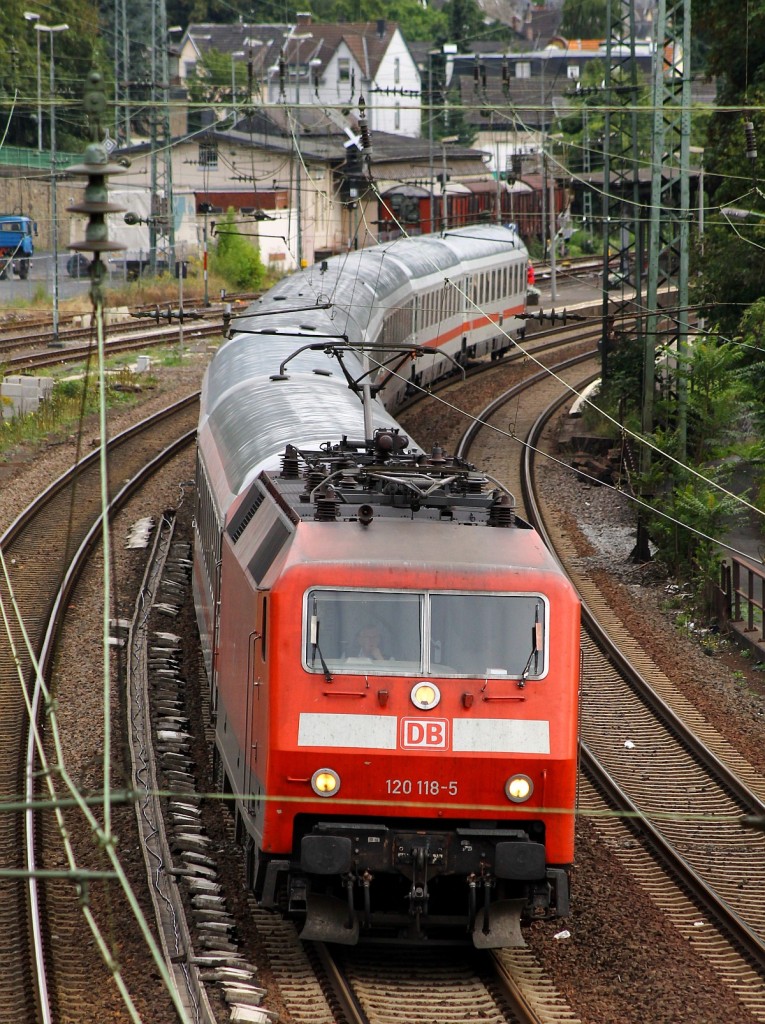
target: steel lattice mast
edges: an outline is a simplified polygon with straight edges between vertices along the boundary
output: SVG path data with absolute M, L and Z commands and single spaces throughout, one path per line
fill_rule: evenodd
M 678 310 L 669 320 L 671 326 L 661 338 L 663 346 L 675 342 L 677 350 L 677 420 L 678 458 L 684 461 L 686 449 L 686 373 L 685 358 L 688 327 L 689 242 L 691 218 L 689 176 L 691 113 L 690 47 L 691 41 L 691 0 L 659 0 L 656 15 L 656 42 L 653 79 L 653 133 L 651 206 L 647 304 L 649 312 L 645 342 L 642 428 L 645 435 L 653 431 L 653 412 L 656 352 L 659 340 L 661 290 L 668 287 L 669 303 Z M 646 449 L 644 473 L 650 464 L 650 450 Z
M 634 302 L 623 293 L 626 285 L 634 285 L 639 299 L 642 277 L 642 241 L 638 169 L 638 120 L 637 101 L 639 85 L 638 68 L 635 56 L 635 13 L 633 0 L 621 0 L 617 13 L 608 3 L 607 60 L 605 87 L 605 101 L 603 214 L 603 330 L 601 343 L 602 375 L 607 376 L 608 351 L 613 342 L 613 330 Z M 611 254 L 614 247 L 618 257 L 618 272 L 621 278 L 621 297 L 613 301 L 609 286 Z
M 130 44 L 127 23 L 127 0 L 114 0 L 114 42 L 115 138 L 119 146 L 129 146 L 131 142 L 130 79 Z
M 172 158 L 169 106 L 169 71 L 167 17 L 165 0 L 152 0 L 151 103 L 151 176 L 152 198 L 151 215 L 149 219 L 150 243 L 150 267 L 152 273 L 156 273 L 158 265 L 164 265 L 172 271 L 174 266 L 175 234 L 173 205 Z

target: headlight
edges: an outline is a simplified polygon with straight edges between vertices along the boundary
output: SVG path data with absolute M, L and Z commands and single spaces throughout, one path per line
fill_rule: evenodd
M 340 779 L 338 774 L 334 770 L 326 768 L 322 768 L 313 773 L 311 780 L 311 785 L 315 793 L 322 797 L 330 797 L 335 795 L 339 791 L 340 785 Z
M 527 775 L 515 775 L 508 779 L 505 785 L 505 793 L 507 797 L 511 802 L 518 803 L 524 802 L 529 799 L 533 792 L 533 782 Z
M 413 704 L 418 708 L 422 710 L 429 710 L 437 706 L 441 697 L 440 691 L 436 685 L 430 682 L 420 681 L 415 684 L 410 693 L 410 698 Z

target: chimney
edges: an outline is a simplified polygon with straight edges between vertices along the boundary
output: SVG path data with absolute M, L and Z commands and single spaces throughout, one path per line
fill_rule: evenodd
M 384 38 L 386 30 L 386 19 L 377 19 L 377 33 L 380 39 Z
M 312 13 L 309 11 L 298 11 L 296 14 L 296 19 L 297 27 L 300 28 L 312 25 Z

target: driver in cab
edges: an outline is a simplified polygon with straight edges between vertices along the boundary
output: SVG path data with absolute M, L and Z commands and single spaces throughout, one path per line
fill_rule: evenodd
M 388 660 L 381 650 L 381 634 L 379 628 L 373 625 L 362 628 L 357 635 L 357 653 L 353 656 L 366 660 Z

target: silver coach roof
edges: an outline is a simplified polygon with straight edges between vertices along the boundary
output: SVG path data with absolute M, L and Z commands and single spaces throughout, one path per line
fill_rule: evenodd
M 319 264 L 286 278 L 233 322 L 234 335 L 216 352 L 205 377 L 202 392 L 200 431 L 209 430 L 220 453 L 231 495 L 237 495 L 263 467 L 274 465 L 283 452 L 286 438 L 294 445 L 315 448 L 321 443 L 338 441 L 343 434 L 357 438 L 363 436 L 363 412 L 360 398 L 349 389 L 337 363 L 322 351 L 303 351 L 286 365 L 287 381 L 271 381 L 285 359 L 307 344 L 335 339 L 361 340 L 368 324 L 383 317 L 385 299 L 412 279 L 447 273 L 462 262 L 507 252 L 508 244 L 526 251 L 516 231 L 497 225 L 484 225 L 436 235 L 402 239 L 327 260 L 325 273 Z M 399 426 L 379 401 L 373 403 L 374 427 Z M 345 362 L 354 377 L 363 374 L 361 359 L 349 352 Z
M 229 500 L 222 503 L 224 513 L 234 496 L 240 493 L 263 468 L 276 466 L 288 440 L 297 447 L 314 448 L 327 442 L 336 443 L 345 435 L 357 439 L 364 437 L 363 409 L 360 398 L 350 390 L 337 365 L 322 352 L 304 352 L 286 366 L 285 380 L 272 380 L 283 360 L 298 349 L 307 339 L 295 336 L 287 337 L 235 335 L 221 347 L 208 369 L 202 389 L 200 435 L 209 431 L 219 452 L 230 493 Z M 398 427 L 397 423 L 378 401 L 373 401 L 373 423 L 375 427 Z M 361 372 L 361 363 L 350 353 L 346 361 L 351 372 L 358 376 Z M 317 381 L 316 369 L 322 371 Z
M 448 277 L 450 270 L 464 260 L 473 260 L 507 252 L 509 245 L 525 251 L 525 246 L 515 230 L 501 225 L 483 225 L 446 232 L 443 236 L 422 236 L 403 238 L 331 258 L 284 279 L 235 321 L 235 329 L 259 330 L 274 329 L 284 332 L 300 329 L 310 314 L 319 336 L 322 329 L 331 335 L 346 335 L 351 342 L 361 340 L 367 328 L 383 318 L 385 300 L 411 279 L 439 275 Z

